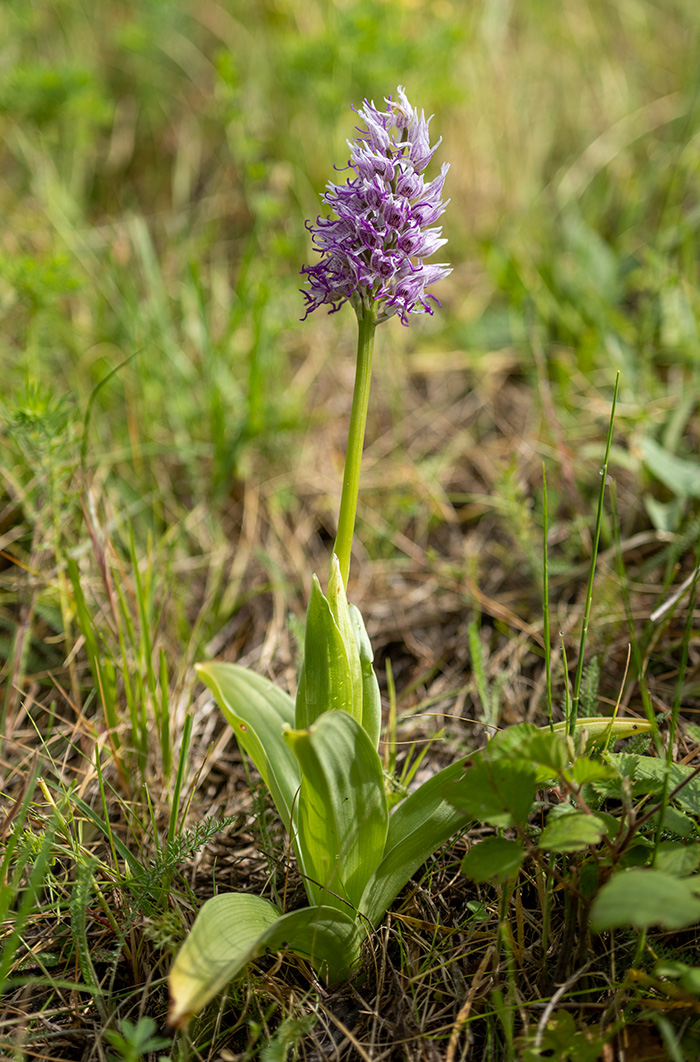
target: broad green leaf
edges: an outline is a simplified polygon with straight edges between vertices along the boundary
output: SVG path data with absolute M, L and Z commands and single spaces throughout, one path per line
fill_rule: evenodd
M 362 724 L 362 707 L 363 677 L 355 625 L 350 612 L 338 559 L 334 553 L 332 560 L 331 569 L 326 596 L 334 619 L 341 634 L 346 651 L 352 689 L 352 705 L 350 713 Z
M 562 740 L 563 732 L 551 732 L 544 728 L 538 728 L 530 724 L 519 724 L 500 732 L 491 740 L 484 751 L 485 757 L 492 762 L 496 760 L 522 760 L 548 769 L 549 775 L 555 774 L 564 769 L 569 761 L 565 740 Z
M 340 710 L 356 716 L 361 722 L 361 703 L 354 704 L 354 679 L 343 634 L 339 628 L 328 600 L 323 594 L 318 579 L 314 574 L 306 620 L 304 662 L 297 692 L 294 724 L 297 729 L 306 729 L 323 713 L 330 710 Z M 357 650 L 353 634 L 352 645 L 357 657 Z M 359 677 L 359 655 L 357 665 Z
M 651 732 L 652 728 L 650 722 L 633 719 L 614 719 L 606 717 L 590 717 L 577 720 L 575 731 L 577 735 L 583 732 L 586 734 L 585 751 L 600 745 L 611 744 L 617 740 Z M 561 736 L 566 736 L 567 726 L 565 720 L 554 724 L 552 730 Z M 547 731 L 548 727 L 538 728 Z
M 649 756 L 634 756 L 627 754 L 610 754 L 607 759 L 622 775 L 633 778 L 633 791 L 635 795 L 645 793 L 656 793 L 661 791 L 667 769 L 669 776 L 669 793 L 682 783 L 686 783 L 672 799 L 686 811 L 697 816 L 700 812 L 700 776 L 692 777 L 695 769 L 685 764 L 671 764 L 669 768 L 664 760 Z M 601 792 L 600 788 L 596 785 L 596 791 Z M 607 792 L 603 783 L 602 791 Z
M 465 876 L 476 883 L 493 882 L 502 883 L 517 874 L 523 862 L 524 852 L 522 845 L 518 842 L 499 837 L 489 837 L 473 846 L 462 860 L 461 869 Z
M 650 864 L 653 852 L 653 842 L 647 838 L 637 835 L 637 842 L 624 851 L 617 866 L 621 869 L 639 868 Z
M 220 708 L 233 729 L 240 747 L 250 756 L 268 788 L 285 827 L 290 828 L 296 794 L 300 784 L 300 773 L 296 759 L 282 737 L 283 729 L 293 724 L 293 703 L 290 697 L 273 684 L 254 672 L 229 663 L 196 664 L 196 670 L 213 693 Z
M 476 757 L 461 779 L 444 790 L 447 799 L 470 818 L 499 827 L 508 827 L 518 824 L 525 824 L 532 808 L 535 794 L 535 769 L 521 760 L 491 759 L 481 756 Z
M 581 850 L 591 845 L 598 844 L 607 832 L 607 825 L 600 817 L 581 811 L 566 813 L 554 818 L 550 815 L 538 842 L 538 846 L 543 850 L 557 852 L 565 852 Z
M 663 824 L 664 828 L 682 837 L 688 837 L 696 832 L 695 820 L 687 815 L 671 806 L 667 806 L 664 810 L 663 815 Z M 660 815 L 657 814 L 652 817 L 652 821 L 656 824 Z
M 414 872 L 464 824 L 464 815 L 445 800 L 443 793 L 445 787 L 464 775 L 464 761 L 459 761 L 436 774 L 401 802 L 391 815 L 383 859 L 372 878 L 368 881 L 360 905 L 360 910 L 374 926 L 379 921 L 392 901 L 408 881 Z
M 374 658 L 370 640 L 367 634 L 362 617 L 359 611 L 354 605 L 349 605 L 349 611 L 353 624 L 360 661 L 362 677 L 362 724 L 376 748 L 378 747 L 381 725 L 382 708 L 379 686 L 373 666 Z
M 653 974 L 657 977 L 678 980 L 679 986 L 686 991 L 695 995 L 700 995 L 700 966 L 690 966 L 678 960 L 664 959 L 655 965 Z
M 656 869 L 677 877 L 684 877 L 694 873 L 700 863 L 700 845 L 696 844 L 683 845 L 673 841 L 664 841 L 659 844 L 656 854 L 654 865 Z
M 556 1062 L 597 1062 L 601 1057 L 604 1041 L 593 1034 L 590 1028 L 578 1029 L 573 1016 L 563 1010 L 555 1013 L 547 1020 L 544 1028 L 538 1027 L 537 1032 L 527 1035 L 527 1042 L 523 1043 L 518 1053 L 518 1062 L 541 1062 L 544 1058 Z
M 653 439 L 646 437 L 641 440 L 641 447 L 643 460 L 648 470 L 676 496 L 696 498 L 700 497 L 700 467 L 696 460 L 687 460 L 680 458 L 659 446 Z
M 612 766 L 600 760 L 593 760 L 584 756 L 576 759 L 570 772 L 570 777 L 576 784 L 581 785 L 588 784 L 595 781 L 607 780 L 616 776 L 616 771 Z
M 344 912 L 324 906 L 306 908 L 285 914 L 265 899 L 249 894 L 228 893 L 215 896 L 202 906 L 190 932 L 175 959 L 169 978 L 171 1001 L 169 1020 L 174 1027 L 183 1025 L 235 977 L 254 959 L 269 951 L 288 950 L 309 961 L 318 972 L 332 982 L 348 976 L 359 958 L 363 934 L 356 920 Z
M 506 728 L 499 731 L 491 738 L 483 751 L 490 757 L 497 754 L 499 758 L 522 759 L 522 746 L 524 741 L 541 732 L 534 724 L 520 723 Z
M 308 730 L 287 730 L 285 739 L 300 763 L 302 781 L 298 804 L 298 843 L 304 857 L 304 870 L 311 880 L 307 884 L 310 896 L 317 902 L 323 902 L 347 910 L 348 904 L 358 908 L 366 884 L 382 860 L 388 827 L 388 812 L 381 761 L 368 735 L 360 723 L 345 712 L 326 712 Z
M 602 887 L 591 908 L 591 927 L 598 932 L 617 927 L 633 925 L 640 930 L 658 925 L 670 930 L 679 929 L 700 921 L 700 881 L 696 878 L 678 878 L 656 869 L 646 868 L 633 868 L 617 873 Z

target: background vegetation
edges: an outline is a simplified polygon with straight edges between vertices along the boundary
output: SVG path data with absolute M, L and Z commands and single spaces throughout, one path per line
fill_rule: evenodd
M 698 648 L 694 590 L 687 582 L 697 565 L 700 161 L 700 7 L 690 0 L 428 2 L 424 0 L 102 0 L 15 0 L 0 7 L 0 619 L 2 849 L 0 979 L 5 990 L 0 1037 L 2 1057 L 33 1058 L 323 1058 L 345 1051 L 363 1058 L 523 1057 L 600 1058 L 697 1058 L 698 981 L 660 982 L 652 965 L 661 955 L 693 965 L 694 934 L 660 934 L 623 966 L 615 958 L 637 942 L 611 938 L 603 989 L 553 975 L 536 951 L 541 913 L 523 888 L 512 901 L 517 977 L 488 958 L 499 927 L 499 886 L 469 884 L 458 874 L 464 839 L 429 866 L 381 927 L 364 987 L 321 993 L 298 965 L 268 960 L 186 1034 L 167 1033 L 164 975 L 197 905 L 219 887 L 272 892 L 287 874 L 282 834 L 191 665 L 209 656 L 241 661 L 295 689 L 299 633 L 312 571 L 325 572 L 333 534 L 353 369 L 354 325 L 349 311 L 300 323 L 299 269 L 311 256 L 304 220 L 319 213 L 318 195 L 353 135 L 351 104 L 405 87 L 445 140 L 436 157 L 451 164 L 445 226 L 454 273 L 441 287 L 442 311 L 403 330 L 396 320 L 380 329 L 351 597 L 366 617 L 387 699 L 396 684 L 400 748 L 439 735 L 425 760 L 441 764 L 484 743 L 490 726 L 546 719 L 542 589 L 542 463 L 547 469 L 553 681 L 558 711 L 577 652 L 611 393 L 621 370 L 610 485 L 588 642 L 587 705 L 664 713 L 682 707 L 677 760 L 695 763 Z M 556 1044 L 532 1040 L 547 1007 L 560 1017 Z

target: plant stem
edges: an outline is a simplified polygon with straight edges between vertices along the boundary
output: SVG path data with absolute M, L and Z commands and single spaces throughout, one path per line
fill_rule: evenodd
M 616 375 L 603 466 L 600 470 L 601 481 L 591 560 L 577 666 L 570 712 L 567 712 L 568 734 L 574 735 L 578 713 L 586 643 L 593 595 L 593 587 L 603 513 L 605 490 L 619 386 L 620 376 L 619 370 Z
M 348 437 L 337 532 L 333 553 L 338 557 L 343 583 L 347 587 L 350 566 L 352 542 L 356 515 L 365 429 L 369 398 L 376 317 L 374 309 L 361 306 L 358 312 L 358 347 L 354 390 Z
M 547 487 L 545 466 L 543 461 L 542 471 L 543 481 L 543 609 L 544 631 L 543 630 L 546 681 L 548 720 L 551 729 L 553 724 L 552 715 L 551 645 L 549 605 L 549 593 L 548 580 L 549 574 L 548 551 L 548 508 Z

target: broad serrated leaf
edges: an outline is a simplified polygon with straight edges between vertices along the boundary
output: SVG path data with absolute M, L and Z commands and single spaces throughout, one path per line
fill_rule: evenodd
M 283 739 L 283 730 L 293 724 L 294 708 L 291 698 L 272 683 L 252 671 L 230 663 L 196 664 L 196 670 L 212 692 L 225 717 L 233 729 L 239 745 L 250 757 L 266 784 L 285 827 L 290 828 L 296 794 L 300 783 L 300 773 L 296 759 Z
M 518 874 L 524 858 L 523 846 L 518 842 L 498 837 L 490 837 L 473 846 L 462 860 L 461 871 L 469 879 L 477 883 L 494 882 L 501 883 Z
M 309 961 L 320 974 L 331 982 L 348 976 L 359 958 L 363 934 L 356 920 L 344 912 L 324 906 L 306 908 L 286 914 L 263 898 L 246 894 L 228 893 L 215 896 L 202 906 L 189 934 L 175 959 L 169 978 L 171 1001 L 169 1020 L 172 1025 L 181 1026 L 203 1007 L 251 961 L 268 951 L 288 950 Z
M 564 769 L 569 761 L 568 748 L 562 732 L 550 732 L 544 729 L 536 728 L 534 732 L 530 732 L 524 735 L 520 747 L 520 755 L 527 761 L 556 774 Z
M 599 816 L 576 811 L 564 814 L 552 819 L 551 814 L 538 842 L 538 847 L 546 851 L 561 852 L 577 851 L 592 845 L 598 844 L 607 832 L 607 825 Z
M 662 841 L 657 848 L 654 865 L 655 869 L 676 877 L 685 877 L 695 872 L 700 864 L 700 845 L 696 844 L 685 845 L 672 841 Z
M 612 928 L 632 925 L 639 929 L 645 929 L 657 925 L 672 930 L 682 928 L 700 921 L 700 899 L 697 894 L 700 889 L 700 883 L 697 878 L 678 878 L 653 868 L 634 868 L 618 872 L 602 887 L 594 901 L 591 910 L 591 926 L 597 933 Z
M 535 769 L 521 760 L 490 759 L 476 757 L 461 779 L 445 789 L 445 795 L 452 804 L 470 818 L 499 827 L 508 827 L 518 824 L 525 824 L 532 808 L 535 792 Z
M 579 785 L 589 784 L 596 781 L 606 780 L 616 777 L 616 771 L 611 765 L 606 763 L 601 760 L 592 760 L 586 757 L 579 757 L 575 761 L 570 771 L 570 776 L 573 782 Z
M 643 755 L 638 756 L 611 754 L 608 758 L 610 763 L 622 774 L 633 778 L 633 794 L 658 793 L 663 787 L 665 776 L 668 770 L 668 787 L 671 792 L 682 783 L 682 787 L 672 799 L 686 811 L 696 816 L 700 813 L 700 776 L 694 774 L 696 769 L 682 763 L 667 765 L 665 760 Z M 612 794 L 616 793 L 612 782 Z M 596 791 L 601 791 L 596 784 Z M 602 789 L 606 792 L 604 783 Z
M 357 909 L 367 882 L 377 868 L 383 856 L 388 826 L 388 812 L 381 761 L 368 735 L 360 723 L 344 712 L 326 712 L 307 730 L 288 730 L 284 737 L 300 764 L 302 780 L 298 801 L 298 845 L 304 856 L 305 873 L 312 879 L 307 885 L 314 900 L 347 909 L 348 903 Z
M 663 827 L 669 831 L 683 837 L 688 837 L 696 833 L 696 824 L 694 819 L 670 805 L 663 809 Z M 652 818 L 653 823 L 657 823 L 659 818 L 659 814 L 655 814 Z

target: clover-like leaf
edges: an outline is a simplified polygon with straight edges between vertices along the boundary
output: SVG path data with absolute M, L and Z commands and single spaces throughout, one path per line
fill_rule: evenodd
M 680 878 L 653 868 L 632 868 L 617 873 L 601 888 L 591 907 L 591 926 L 597 932 L 621 926 L 634 926 L 639 929 L 645 929 L 657 925 L 673 931 L 700 921 L 700 881 L 697 877 Z
M 475 758 L 461 779 L 444 790 L 447 799 L 470 818 L 499 827 L 508 827 L 525 823 L 532 808 L 535 794 L 535 768 L 521 760 L 489 759 L 481 756 Z
M 463 874 L 469 879 L 477 883 L 493 882 L 502 883 L 517 874 L 524 860 L 524 850 L 519 842 L 500 837 L 490 837 L 472 846 L 462 861 L 461 868 Z

